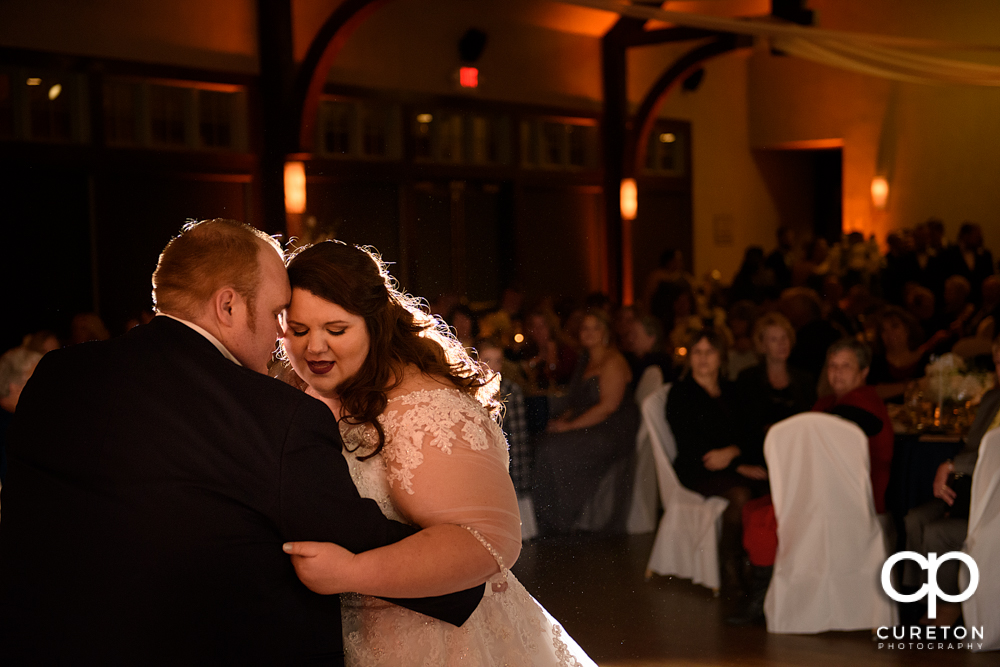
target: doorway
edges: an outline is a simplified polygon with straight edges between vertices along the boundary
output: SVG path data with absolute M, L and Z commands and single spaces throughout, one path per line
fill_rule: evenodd
M 817 149 L 803 149 L 753 150 L 754 158 L 778 211 L 779 224 L 793 229 L 799 238 L 824 238 L 831 243 L 839 242 L 842 234 L 843 166 L 842 147 Z

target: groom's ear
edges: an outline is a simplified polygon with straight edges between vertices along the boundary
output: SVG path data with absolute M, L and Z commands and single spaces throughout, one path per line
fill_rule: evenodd
M 234 311 L 238 309 L 242 300 L 236 291 L 231 287 L 226 287 L 219 290 L 213 295 L 212 302 L 212 308 L 213 314 L 221 326 L 232 327 L 236 325 L 236 318 Z

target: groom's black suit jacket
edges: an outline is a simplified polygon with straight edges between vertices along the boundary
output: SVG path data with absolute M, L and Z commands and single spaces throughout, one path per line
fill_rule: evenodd
M 325 405 L 300 391 L 228 361 L 207 339 L 180 322 L 161 316 L 119 338 L 53 352 L 44 357 L 21 396 L 10 433 L 8 479 L 3 488 L 0 545 L 0 664 L 89 664 L 342 664 L 339 596 L 314 595 L 301 584 L 280 545 L 287 540 L 333 541 L 355 552 L 386 545 L 413 533 L 414 529 L 385 519 L 374 502 L 360 498 L 349 476 L 335 419 Z M 483 594 L 481 587 L 449 596 L 399 603 L 459 625 L 471 614 Z

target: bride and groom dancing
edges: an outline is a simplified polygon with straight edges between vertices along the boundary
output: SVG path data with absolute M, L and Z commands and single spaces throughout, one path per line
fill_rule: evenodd
M 0 647 L 6 664 L 164 664 L 535 665 L 594 665 L 508 570 L 520 550 L 519 519 L 503 435 L 493 418 L 498 409 L 493 378 L 408 297 L 398 293 L 380 260 L 363 249 L 335 242 L 318 243 L 293 255 L 286 270 L 277 242 L 251 227 L 222 219 L 190 224 L 163 251 L 152 282 L 159 317 L 117 339 L 57 351 L 45 356 L 22 395 L 9 436 L 9 470 L 0 525 Z M 264 376 L 278 335 L 289 366 L 285 383 Z

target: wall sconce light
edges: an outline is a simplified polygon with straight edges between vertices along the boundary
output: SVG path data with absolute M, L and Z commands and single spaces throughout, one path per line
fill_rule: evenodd
M 301 214 L 305 212 L 306 206 L 306 182 L 304 166 L 304 162 L 286 162 L 284 170 L 284 187 L 286 212 L 290 214 Z
M 621 215 L 624 220 L 635 220 L 637 211 L 637 188 L 635 179 L 631 178 L 626 178 L 621 181 L 620 194 Z
M 887 179 L 882 176 L 876 176 L 871 183 L 871 194 L 873 207 L 878 210 L 885 210 L 889 191 L 889 185 Z

